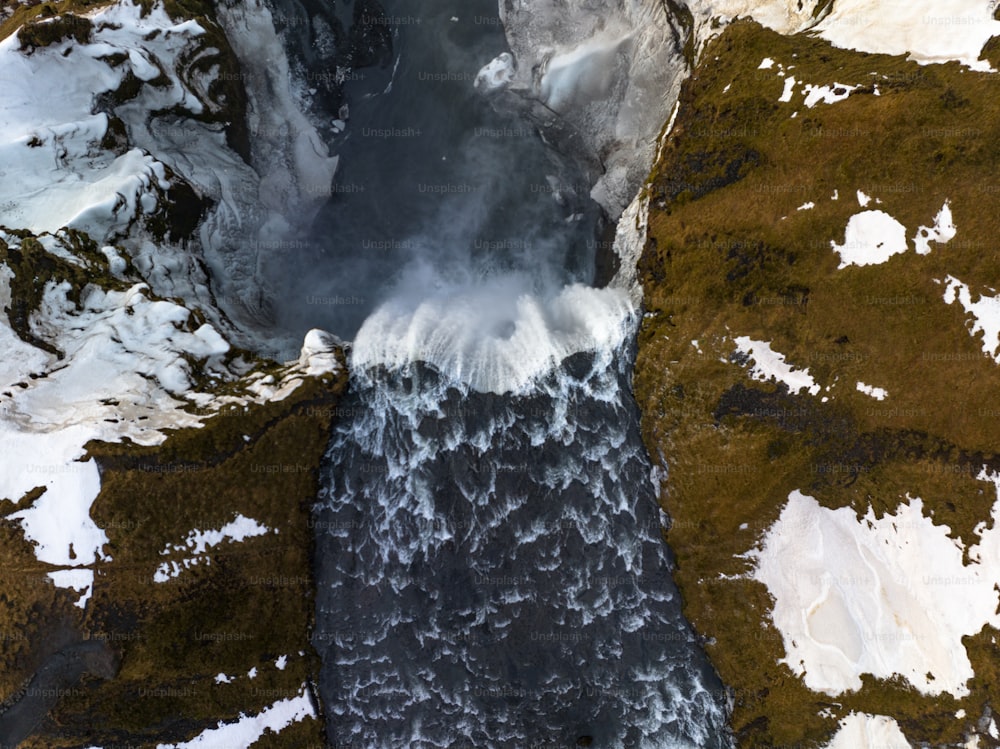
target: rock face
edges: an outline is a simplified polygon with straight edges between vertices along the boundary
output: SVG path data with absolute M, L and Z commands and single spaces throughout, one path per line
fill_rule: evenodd
M 594 0 L 582 3 L 567 3 L 562 0 L 505 0 L 500 3 L 500 14 L 513 55 L 501 55 L 480 72 L 479 87 L 501 98 L 499 104 L 524 109 L 556 148 L 584 159 L 590 171 L 593 196 L 612 218 L 617 220 L 645 178 L 652 159 L 655 142 L 672 105 L 686 67 L 683 49 L 687 33 L 677 13 L 658 0 Z
M 922 66 L 901 57 L 846 51 L 810 34 L 784 36 L 747 21 L 730 23 L 705 48 L 681 94 L 677 118 L 649 180 L 646 242 L 638 268 L 648 310 L 640 334 L 635 384 L 648 451 L 661 462 L 662 501 L 672 520 L 669 536 L 688 617 L 707 640 L 710 657 L 733 692 L 733 726 L 743 746 L 808 745 L 857 746 L 956 745 L 978 735 L 976 746 L 994 746 L 991 710 L 998 702 L 997 544 L 993 528 L 998 512 L 997 364 L 1000 347 L 997 293 L 997 134 L 995 74 L 974 72 L 957 62 Z M 995 44 L 990 41 L 983 56 L 995 65 Z

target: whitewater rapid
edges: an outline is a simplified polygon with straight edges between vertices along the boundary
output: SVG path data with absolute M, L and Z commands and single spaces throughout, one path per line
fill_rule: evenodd
M 325 662 L 320 687 L 332 744 L 371 747 L 443 747 L 572 746 L 589 739 L 594 747 L 728 747 L 723 691 L 681 613 L 647 459 L 638 433 L 638 414 L 627 388 L 636 315 L 626 314 L 618 343 L 577 350 L 528 382 L 520 365 L 493 370 L 487 381 L 522 382 L 517 394 L 476 387 L 459 371 L 413 361 L 352 370 L 353 392 L 328 452 L 320 507 L 315 516 L 319 588 L 315 643 Z M 559 346 L 559 331 L 541 342 L 548 352 Z M 574 302 L 586 307 L 592 297 L 580 291 Z M 486 372 L 485 366 L 469 366 L 468 373 Z
M 629 321 L 636 311 L 627 291 L 616 288 L 595 289 L 578 283 L 545 293 L 532 293 L 521 277 L 509 276 L 446 288 L 419 298 L 394 298 L 380 307 L 364 322 L 354 342 L 351 365 L 358 371 L 369 371 L 376 368 L 399 369 L 414 361 L 423 361 L 467 384 L 472 390 L 502 394 L 527 392 L 533 381 L 559 365 L 566 358 L 580 351 L 613 350 L 625 343 Z

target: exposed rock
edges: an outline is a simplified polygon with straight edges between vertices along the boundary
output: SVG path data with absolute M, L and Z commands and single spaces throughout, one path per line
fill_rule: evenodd
M 606 0 L 570 4 L 556 0 L 507 0 L 500 4 L 500 14 L 514 58 L 503 54 L 480 71 L 479 85 L 498 97 L 498 105 L 521 108 L 558 149 L 584 160 L 594 185 L 591 196 L 616 220 L 629 203 L 647 174 L 657 136 L 677 94 L 686 66 L 683 50 L 688 33 L 673 11 L 657 0 Z

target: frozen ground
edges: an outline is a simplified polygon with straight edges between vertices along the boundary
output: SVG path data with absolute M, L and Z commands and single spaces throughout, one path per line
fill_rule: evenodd
M 976 70 L 990 70 L 989 64 L 978 59 L 984 45 L 993 36 L 1000 35 L 1000 23 L 992 18 L 994 5 L 980 0 L 950 0 L 946 3 L 929 0 L 836 0 L 831 11 L 821 14 L 818 20 L 813 15 L 818 1 L 778 0 L 686 0 L 696 20 L 698 38 L 701 42 L 719 30 L 712 28 L 712 20 L 718 18 L 724 22 L 739 17 L 752 17 L 762 24 L 783 34 L 791 34 L 808 29 L 838 47 L 873 53 L 905 54 L 918 63 L 925 64 L 958 61 Z
M 860 521 L 851 507 L 829 510 L 798 490 L 792 492 L 777 522 L 765 533 L 759 548 L 748 554 L 754 565 L 753 577 L 767 586 L 775 601 L 771 618 L 784 639 L 786 655 L 783 661 L 812 689 L 831 696 L 862 688 L 862 673 L 886 679 L 899 675 L 924 694 L 966 696 L 973 670 L 961 638 L 979 633 L 985 625 L 1000 626 L 997 587 L 1000 583 L 1000 528 L 982 523 L 976 530 L 976 538 L 956 540 L 949 537 L 949 529 L 924 514 L 922 500 L 914 497 L 899 505 L 894 513 L 877 519 L 871 509 Z M 996 487 L 999 477 L 984 471 L 977 478 Z M 1000 510 L 1000 500 L 993 508 L 994 522 Z M 969 564 L 962 558 L 967 548 Z
M 76 291 L 68 281 L 48 281 L 37 310 L 29 317 L 30 334 L 49 351 L 24 341 L 14 332 L 6 315 L 0 319 L 0 343 L 6 353 L 0 365 L 0 497 L 23 506 L 9 516 L 20 523 L 40 562 L 74 572 L 52 575 L 56 584 L 82 591 L 81 606 L 89 595 L 83 580 L 96 560 L 105 558 L 106 535 L 90 518 L 89 510 L 101 487 L 96 461 L 85 459 L 84 445 L 90 440 L 119 441 L 126 438 L 143 445 L 160 444 L 167 428 L 196 428 L 221 406 L 285 398 L 307 377 L 335 371 L 334 341 L 318 330 L 308 334 L 300 359 L 271 375 L 253 370 L 211 324 L 200 322 L 185 306 L 157 298 L 139 278 L 122 276 L 115 289 L 91 283 Z M 99 260 L 78 256 L 62 234 L 40 238 L 52 255 L 99 278 Z M 10 308 L 13 271 L 0 263 L 0 303 Z M 214 390 L 219 384 L 242 384 L 233 395 L 218 396 Z M 10 249 L 22 246 L 19 237 L 0 232 Z M 29 502 L 24 496 L 41 488 L 42 494 Z
M 251 138 L 249 163 L 229 145 L 224 122 L 237 114 L 215 88 L 225 72 L 220 51 L 209 42 L 206 30 L 197 21 L 173 21 L 157 3 L 146 16 L 132 0 L 121 0 L 87 15 L 93 25 L 90 43 L 82 44 L 71 38 L 25 53 L 15 33 L 0 43 L 0 89 L 5 94 L 0 119 L 0 226 L 45 233 L 67 226 L 87 231 L 96 242 L 122 244 L 157 294 L 179 296 L 221 322 L 216 305 L 236 320 L 267 319 L 268 309 L 258 276 L 259 264 L 277 262 L 296 247 L 304 227 L 329 195 L 337 164 L 304 114 L 305 107 L 291 78 L 286 57 L 266 6 L 256 3 L 220 8 L 220 19 L 242 68 L 238 74 L 247 92 Z M 190 242 L 165 241 L 149 234 L 150 219 L 171 224 L 176 207 L 169 204 L 181 188 L 192 191 L 205 211 Z M 200 257 L 211 268 L 215 290 L 211 293 Z
M 268 732 L 277 733 L 293 723 L 309 718 L 318 717 L 304 685 L 298 695 L 277 701 L 256 715 L 241 715 L 240 719 L 231 723 L 220 722 L 216 727 L 205 731 L 190 741 L 178 744 L 158 744 L 156 749 L 235 749 L 252 745 Z
M 769 342 L 755 341 L 747 336 L 740 336 L 735 339 L 737 351 L 753 361 L 749 376 L 758 381 L 765 382 L 772 380 L 786 385 L 790 392 L 798 393 L 805 389 L 810 395 L 818 395 L 820 387 L 810 374 L 808 368 L 798 369 L 785 362 L 785 355 L 773 350 Z
M 906 739 L 895 720 L 885 716 L 870 715 L 862 713 L 851 713 L 840 722 L 840 728 L 825 749 L 911 749 L 911 745 Z
M 50 575 L 55 584 L 81 591 L 81 607 L 89 597 L 88 566 L 105 556 L 106 535 L 92 522 L 88 512 L 101 487 L 97 464 L 84 458 L 83 445 L 91 439 L 156 444 L 164 440 L 163 428 L 199 427 L 203 418 L 227 403 L 284 398 L 307 377 L 336 369 L 332 340 L 316 330 L 307 337 L 300 360 L 276 375 L 253 372 L 249 360 L 233 351 L 228 340 L 238 333 L 217 311 L 198 262 L 199 245 L 214 263 L 219 279 L 251 281 L 261 240 L 273 240 L 284 215 L 306 210 L 323 198 L 336 166 L 299 110 L 268 12 L 262 7 L 242 7 L 225 16 L 237 51 L 258 61 L 249 92 L 272 88 L 281 95 L 254 107 L 264 179 L 227 146 L 222 126 L 210 120 L 223 109 L 210 92 L 219 71 L 218 50 L 204 45 L 205 28 L 194 21 L 174 21 L 157 4 L 145 15 L 129 0 L 122 0 L 88 14 L 93 27 L 89 44 L 70 38 L 33 50 L 21 50 L 16 33 L 0 43 L 0 226 L 37 233 L 42 250 L 95 281 L 82 287 L 57 278 L 45 285 L 38 308 L 28 320 L 32 342 L 20 338 L 6 318 L 0 324 L 0 339 L 5 353 L 0 372 L 0 496 L 22 506 L 13 515 L 36 548 L 39 561 L 62 568 Z M 186 184 L 215 205 L 200 227 L 201 243 L 182 246 L 152 239 L 147 222 L 169 216 L 169 190 Z M 63 226 L 85 231 L 100 247 L 106 262 L 77 253 Z M 0 303 L 11 308 L 13 267 L 0 263 Z M 242 378 L 244 395 L 218 398 L 214 388 Z M 23 240 L 6 230 L 0 237 L 14 250 Z M 200 321 L 187 306 L 207 312 L 211 322 Z M 29 503 L 24 495 L 40 488 L 43 493 Z M 282 134 L 274 124 L 280 120 L 292 123 Z M 181 296 L 186 302 L 168 301 L 161 294 Z

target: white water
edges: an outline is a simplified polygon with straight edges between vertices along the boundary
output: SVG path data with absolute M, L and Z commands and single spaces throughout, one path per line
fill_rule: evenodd
M 339 426 L 330 451 L 322 506 L 316 516 L 320 584 L 315 642 L 325 663 L 320 687 L 333 744 L 372 747 L 442 747 L 571 746 L 587 735 L 602 749 L 728 747 L 722 692 L 680 611 L 638 427 L 637 414 L 626 387 L 631 364 L 627 343 L 577 353 L 522 386 L 518 394 L 480 391 L 456 376 L 419 363 L 352 373 L 355 396 L 343 406 L 353 417 Z M 622 322 L 623 341 L 631 340 L 637 320 L 634 314 Z M 517 368 L 496 373 L 506 383 L 522 372 Z
M 627 293 L 619 289 L 595 289 L 577 283 L 539 294 L 531 289 L 530 280 L 513 274 L 480 282 L 457 285 L 441 284 L 423 295 L 411 294 L 395 297 L 381 306 L 364 322 L 356 338 L 351 359 L 354 370 L 363 371 L 380 365 L 395 370 L 419 360 L 433 365 L 445 375 L 480 392 L 527 392 L 536 378 L 545 375 L 566 358 L 578 352 L 617 349 L 626 339 L 628 318 L 636 311 Z

